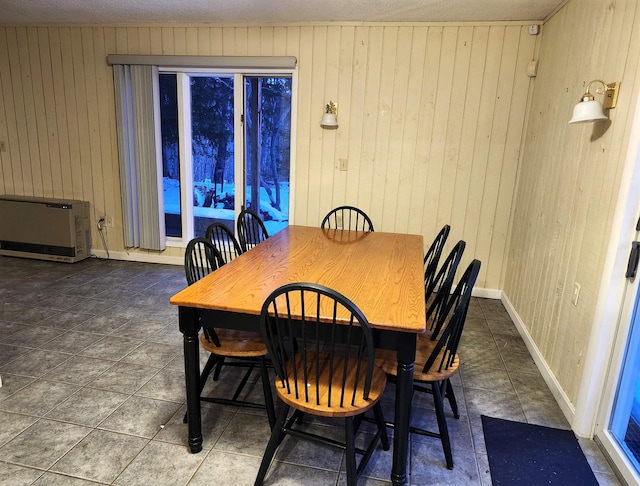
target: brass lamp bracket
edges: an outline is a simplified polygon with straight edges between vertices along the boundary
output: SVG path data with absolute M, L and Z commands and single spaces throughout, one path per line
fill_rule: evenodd
M 330 102 L 325 105 L 325 113 L 327 113 L 337 115 L 338 108 L 338 104 L 332 101 L 328 101 Z
M 586 92 L 583 96 L 583 100 L 585 98 L 593 100 L 593 96 L 590 92 L 591 85 L 594 83 L 599 83 L 603 86 L 598 88 L 594 91 L 605 96 L 602 103 L 603 109 L 610 109 L 616 107 L 620 82 L 616 82 L 607 84 L 600 80 L 594 80 L 589 82 L 586 88 Z

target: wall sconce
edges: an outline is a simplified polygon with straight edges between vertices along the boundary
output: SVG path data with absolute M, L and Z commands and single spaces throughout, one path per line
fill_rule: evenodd
M 586 88 L 586 92 L 582 96 L 580 101 L 574 108 L 572 117 L 568 124 L 595 122 L 608 119 L 608 116 L 604 114 L 603 109 L 608 109 L 615 108 L 617 101 L 619 87 L 620 83 L 618 82 L 607 84 L 600 80 L 594 80 L 589 82 Z M 604 95 L 603 104 L 595 100 L 593 95 L 589 92 L 593 83 L 600 83 L 603 87 L 596 89 L 596 93 Z
M 337 103 L 330 101 L 325 106 L 325 111 L 322 118 L 320 125 L 324 128 L 332 128 L 334 129 L 338 127 L 337 116 Z

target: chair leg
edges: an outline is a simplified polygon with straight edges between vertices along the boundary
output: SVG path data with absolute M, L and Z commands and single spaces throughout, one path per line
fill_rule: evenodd
M 283 430 L 290 407 L 285 405 L 280 413 L 274 426 L 272 429 L 271 435 L 263 456 L 256 479 L 253 486 L 261 486 L 277 449 L 281 442 L 284 436 L 284 432 Z
M 272 392 L 270 379 L 267 367 L 266 360 L 264 357 L 260 357 L 259 361 L 261 377 L 265 402 L 266 410 L 270 427 L 272 431 L 273 430 L 276 420 L 275 406 L 274 405 Z
M 386 426 L 386 423 L 383 414 L 381 405 L 379 402 L 374 405 L 373 409 L 375 418 L 380 435 L 381 443 L 384 451 L 388 451 L 390 448 Z
M 354 418 L 354 429 L 355 433 L 357 433 L 362 422 L 365 418 L 366 413 L 364 414 L 356 415 Z
M 356 453 L 355 448 L 355 439 L 354 422 L 353 417 L 345 417 L 345 424 L 346 465 L 347 483 L 348 486 L 356 486 L 357 484 Z
M 440 382 L 433 382 L 432 387 L 433 395 L 434 399 L 434 403 L 440 436 L 448 469 L 453 469 L 453 463 L 450 440 L 444 409 L 443 397 Z
M 374 415 L 374 420 L 367 419 L 369 421 L 375 422 L 377 426 L 377 431 L 373 438 L 370 442 L 366 450 L 360 450 L 356 449 L 359 454 L 363 454 L 357 467 L 356 472 L 356 482 L 365 469 L 375 450 L 379 441 L 381 442 L 384 450 L 389 450 L 390 446 L 386 429 L 387 425 L 384 419 L 381 405 L 378 401 L 373 407 Z M 362 419 L 366 419 L 366 414 L 360 414 L 354 418 L 352 422 L 354 430 L 354 436 L 358 429 L 358 424 Z
M 237 400 L 245 386 L 253 370 L 254 365 L 252 364 L 251 364 L 245 373 L 232 398 L 233 401 Z
M 449 401 L 452 411 L 453 415 L 455 419 L 459 419 L 460 416 L 457 403 L 453 389 L 449 379 L 446 379 L 446 391 L 445 396 Z
M 224 364 L 225 359 L 223 355 L 219 360 L 213 375 L 213 380 L 216 381 L 219 379 L 219 376 L 221 372 L 222 367 Z
M 209 357 L 201 374 L 200 381 L 200 394 L 206 385 L 206 381 L 213 368 L 217 363 L 221 361 L 221 357 L 214 354 L 210 354 Z

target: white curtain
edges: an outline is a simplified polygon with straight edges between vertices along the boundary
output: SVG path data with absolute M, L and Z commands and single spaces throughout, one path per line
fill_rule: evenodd
M 160 170 L 161 152 L 157 131 L 159 114 L 159 92 L 157 67 L 146 65 L 121 65 L 113 64 L 114 77 L 119 155 L 125 247 L 130 247 L 160 251 L 165 249 L 165 230 L 162 194 L 162 174 Z

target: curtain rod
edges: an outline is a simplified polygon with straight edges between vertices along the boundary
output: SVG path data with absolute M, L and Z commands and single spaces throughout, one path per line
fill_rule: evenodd
M 194 68 L 238 68 L 291 69 L 296 67 L 297 59 L 295 56 L 197 56 L 175 55 L 124 55 L 112 54 L 107 56 L 107 63 L 110 65 L 147 65 L 181 67 Z

